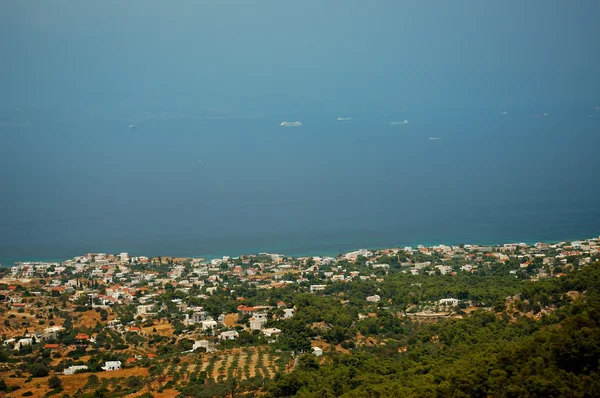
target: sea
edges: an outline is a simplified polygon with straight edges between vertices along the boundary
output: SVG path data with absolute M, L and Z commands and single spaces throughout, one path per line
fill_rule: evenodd
M 217 117 L 198 117 L 192 114 L 157 114 L 130 116 L 103 114 L 4 113 L 0 119 L 0 263 L 8 267 L 15 261 L 60 260 L 90 252 L 127 253 L 132 255 L 214 257 L 264 252 L 298 255 L 333 255 L 353 249 L 442 244 L 558 241 L 600 236 L 600 112 L 592 103 L 585 106 L 476 107 L 356 109 L 249 115 L 224 114 Z M 280 127 L 283 121 L 301 121 L 301 127 Z M 337 117 L 351 117 L 350 121 L 338 122 Z

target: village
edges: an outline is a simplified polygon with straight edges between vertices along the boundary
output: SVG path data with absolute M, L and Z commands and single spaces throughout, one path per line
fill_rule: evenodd
M 171 396 L 191 382 L 239 380 L 237 388 L 258 389 L 280 372 L 293 371 L 301 355 L 311 355 L 318 361 L 326 361 L 329 351 L 347 352 L 358 345 L 377 344 L 376 339 L 365 337 L 370 329 L 357 327 L 386 310 L 395 317 L 417 319 L 423 322 L 442 317 L 460 317 L 478 308 L 511 314 L 516 311 L 538 317 L 553 311 L 552 303 L 534 302 L 507 295 L 499 304 L 483 295 L 442 292 L 426 286 L 429 280 L 451 281 L 478 276 L 500 277 L 517 281 L 536 281 L 563 276 L 600 259 L 600 237 L 570 242 L 525 244 L 518 243 L 489 246 L 463 244 L 455 246 L 438 245 L 370 250 L 363 249 L 330 257 L 297 257 L 267 253 L 210 259 L 197 258 L 149 257 L 127 254 L 89 253 L 61 262 L 22 262 L 3 269 L 0 283 L 2 351 L 0 357 L 0 387 L 7 394 L 29 391 L 34 395 L 63 392 L 68 395 L 101 388 L 116 394 L 151 394 L 155 396 Z M 326 314 L 313 315 L 308 309 L 311 295 L 346 309 L 350 319 L 338 325 Z M 406 294 L 399 298 L 397 289 L 386 285 L 393 277 L 406 282 Z M 337 329 L 353 326 L 359 330 L 354 336 Z M 53 391 L 46 382 L 52 376 L 60 380 Z

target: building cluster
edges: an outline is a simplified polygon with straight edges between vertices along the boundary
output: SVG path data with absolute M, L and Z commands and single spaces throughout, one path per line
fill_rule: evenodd
M 595 238 L 569 242 L 525 244 L 518 243 L 495 246 L 469 245 L 440 245 L 354 251 L 336 256 L 291 257 L 279 254 L 263 253 L 236 257 L 226 256 L 213 259 L 131 256 L 127 253 L 113 254 L 91 253 L 61 262 L 21 262 L 8 269 L 0 283 L 7 288 L 0 290 L 0 297 L 13 311 L 24 313 L 37 308 L 32 300 L 24 298 L 68 296 L 67 304 L 101 309 L 134 308 L 132 320 L 108 319 L 103 327 L 122 334 L 133 333 L 143 335 L 151 332 L 140 325 L 173 316 L 202 339 L 195 339 L 191 350 L 214 351 L 219 343 L 238 339 L 242 331 L 261 334 L 268 341 L 276 341 L 283 331 L 269 325 L 270 321 L 293 318 L 297 309 L 283 302 L 250 304 L 241 292 L 248 288 L 263 289 L 279 289 L 292 285 L 298 290 L 322 295 L 330 286 L 357 281 L 382 282 L 389 272 L 400 272 L 409 275 L 444 275 L 451 277 L 461 273 L 472 274 L 491 269 L 505 269 L 508 274 L 532 280 L 562 276 L 600 258 L 600 239 Z M 48 345 L 48 349 L 60 349 L 59 336 L 64 326 L 54 325 L 28 332 L 17 339 L 10 337 L 2 342 L 16 351 L 40 341 L 59 341 Z M 215 313 L 205 304 L 213 296 L 224 292 L 239 302 L 236 310 L 229 313 Z M 77 334 L 71 343 L 72 347 L 94 343 L 94 335 Z M 38 290 L 24 292 L 18 285 L 32 279 L 43 280 Z M 445 297 L 436 304 L 440 307 L 451 308 L 460 304 L 457 298 Z M 379 294 L 364 296 L 366 305 L 384 305 Z M 110 361 L 102 368 L 108 371 L 122 368 L 122 362 Z M 75 366 L 64 370 L 66 375 L 85 369 Z

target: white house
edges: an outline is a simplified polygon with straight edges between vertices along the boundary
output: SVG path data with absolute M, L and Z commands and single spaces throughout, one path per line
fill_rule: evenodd
M 458 299 L 450 298 L 446 299 L 443 299 L 439 300 L 439 305 L 442 306 L 450 307 L 454 307 L 458 305 L 459 301 Z
M 383 264 L 374 264 L 371 266 L 375 269 L 379 268 L 382 269 L 389 269 L 389 264 L 385 264 L 381 263 Z
M 217 327 L 217 322 L 213 320 L 204 320 L 206 321 L 202 321 L 201 324 L 202 330 L 206 331 L 207 330 L 211 330 Z
M 452 271 L 452 267 L 443 265 L 438 265 L 434 267 L 439 270 L 442 275 L 446 275 L 451 273 Z
M 198 340 L 193 343 L 192 351 L 198 350 L 196 349 L 200 348 L 204 348 L 207 352 L 211 352 L 216 351 L 216 350 L 212 344 L 207 340 Z
M 323 350 L 321 348 L 317 347 L 312 347 L 312 354 L 318 357 L 319 355 L 320 357 L 323 353 Z
M 199 340 L 194 342 L 192 349 L 194 351 L 199 348 L 203 348 L 208 349 L 209 345 L 209 341 L 207 340 Z
M 282 331 L 280 329 L 274 328 L 267 328 L 261 331 L 267 337 L 276 337 L 280 335 Z
M 58 325 L 56 326 L 52 326 L 44 329 L 44 333 L 57 333 L 65 330 L 63 326 Z
M 239 337 L 239 333 L 236 331 L 225 331 L 221 333 L 220 332 L 219 339 L 222 340 L 234 340 Z
M 104 367 L 101 368 L 106 371 L 111 371 L 120 370 L 122 365 L 121 361 L 106 361 Z
M 365 249 L 361 249 L 359 250 L 347 253 L 344 256 L 345 259 L 354 261 L 355 260 L 360 256 L 367 257 L 367 258 L 372 256 L 374 254 L 373 253 Z
M 137 306 L 137 315 L 143 315 L 148 314 L 152 312 L 154 308 L 154 305 L 152 304 L 149 304 L 145 305 L 141 305 Z
M 213 287 L 207 287 L 206 290 L 207 293 L 212 295 L 213 294 L 216 292 L 217 288 L 216 286 L 211 286 Z
M 310 291 L 312 292 L 324 290 L 326 287 L 326 285 L 310 285 Z
M 292 318 L 294 316 L 295 310 L 292 308 L 287 308 L 283 310 L 284 314 L 283 318 L 286 319 Z
M 18 341 L 15 345 L 14 350 L 15 350 L 19 351 L 21 347 L 33 345 L 33 339 L 31 338 L 23 338 L 19 340 Z
M 87 370 L 88 368 L 88 366 L 84 365 L 74 365 L 64 369 L 64 374 L 67 375 L 72 375 L 81 370 Z
M 256 313 L 249 321 L 251 330 L 261 330 L 264 324 L 268 321 L 266 313 Z
M 368 302 L 373 302 L 375 303 L 380 301 L 380 296 L 378 295 L 374 295 L 372 296 L 365 297 Z

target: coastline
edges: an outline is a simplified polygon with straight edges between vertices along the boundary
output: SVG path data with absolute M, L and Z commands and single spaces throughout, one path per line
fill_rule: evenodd
M 548 240 L 540 239 L 496 239 L 482 240 L 477 242 L 459 241 L 425 241 L 409 243 L 400 243 L 393 245 L 365 245 L 361 246 L 349 245 L 342 247 L 317 249 L 316 247 L 313 249 L 294 251 L 287 251 L 282 247 L 271 247 L 251 248 L 247 250 L 226 252 L 227 251 L 219 251 L 214 253 L 210 253 L 187 255 L 169 253 L 147 252 L 149 253 L 133 251 L 130 254 L 138 255 L 145 255 L 149 257 L 159 257 L 202 258 L 208 261 L 226 256 L 234 257 L 238 257 L 242 255 L 262 253 L 263 252 L 282 254 L 286 256 L 297 257 L 325 256 L 330 257 L 335 257 L 342 253 L 349 252 L 361 249 L 376 250 L 381 250 L 393 248 L 414 247 L 421 245 L 427 247 L 431 247 L 439 245 L 456 246 L 460 244 L 476 245 L 481 246 L 492 246 L 496 247 L 512 243 L 524 243 L 531 247 L 537 243 L 556 244 L 562 242 L 568 242 L 578 240 L 582 240 L 600 237 L 600 234 L 595 236 L 586 234 L 581 236 L 564 239 L 552 239 Z M 42 258 L 38 257 L 15 259 L 9 258 L 5 260 L 0 260 L 0 267 L 4 268 L 8 268 L 19 262 L 41 262 L 60 263 L 69 260 L 76 256 L 92 252 L 87 249 L 81 252 L 52 258 Z M 121 250 L 102 250 L 97 252 L 115 253 Z

